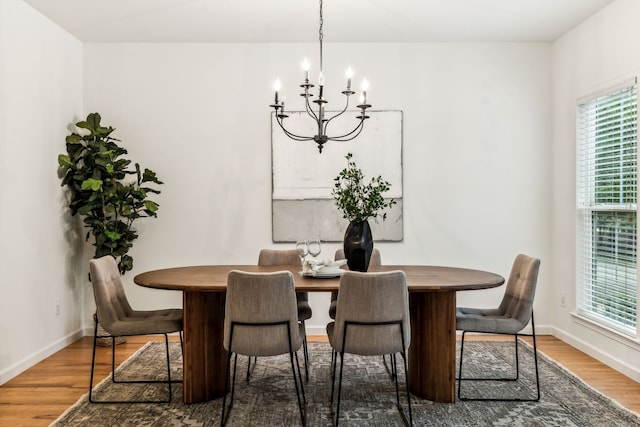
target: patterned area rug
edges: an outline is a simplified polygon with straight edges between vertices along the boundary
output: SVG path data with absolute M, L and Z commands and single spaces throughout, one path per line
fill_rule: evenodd
M 501 402 L 456 402 L 452 404 L 436 403 L 412 396 L 412 408 L 415 426 L 623 426 L 640 425 L 640 417 L 598 393 L 539 352 L 539 364 L 541 383 L 541 400 L 535 403 Z M 227 426 L 292 426 L 301 425 L 288 356 L 259 358 L 250 382 L 245 381 L 246 357 L 239 357 L 235 402 Z M 51 426 L 214 426 L 220 424 L 221 399 L 199 404 L 182 404 L 182 384 L 175 384 L 171 404 L 90 404 L 86 394 Z M 346 355 L 340 423 L 349 426 L 398 426 L 403 424 L 395 404 L 395 388 L 380 358 Z M 329 402 L 331 391 L 330 348 L 328 343 L 309 343 L 310 357 L 310 379 L 305 385 L 308 426 L 332 426 L 332 414 Z M 508 342 L 465 341 L 465 375 L 509 375 L 513 370 L 513 344 Z M 493 392 L 530 396 L 535 393 L 535 380 L 531 347 L 520 342 L 521 379 L 519 384 L 463 382 L 463 396 L 486 395 Z M 118 378 L 133 377 L 144 375 L 161 378 L 165 375 L 164 343 L 149 343 L 118 368 Z M 139 386 L 113 384 L 109 377 L 98 385 L 94 398 L 149 399 L 165 396 L 166 387 L 147 384 Z M 171 343 L 172 377 L 181 378 L 182 363 L 179 344 Z M 403 369 L 398 367 L 402 387 L 404 383 Z M 406 407 L 406 396 L 401 393 L 401 401 Z

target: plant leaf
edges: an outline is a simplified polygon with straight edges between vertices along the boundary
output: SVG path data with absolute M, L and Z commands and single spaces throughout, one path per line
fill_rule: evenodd
M 113 241 L 116 241 L 120 239 L 121 237 L 120 233 L 115 232 L 113 231 L 105 230 L 104 233 L 107 238 Z
M 155 213 L 158 209 L 159 205 L 152 201 L 148 200 L 147 199 L 144 203 L 145 207 L 146 210 Z
M 60 154 L 58 157 L 58 164 L 62 167 L 70 167 L 74 165 L 71 161 L 69 156 L 64 154 Z
M 79 135 L 74 133 L 72 134 L 67 136 L 65 140 L 67 142 L 65 143 L 74 144 L 78 144 L 82 142 L 83 140 L 83 138 Z
M 145 168 L 144 171 L 143 175 L 142 182 L 153 182 L 157 184 L 163 184 L 163 182 L 158 179 L 156 173 L 153 171 L 149 169 Z
M 101 118 L 100 114 L 96 112 L 97 113 L 90 113 L 87 117 L 87 118 L 86 122 L 88 126 L 87 129 L 89 129 L 92 133 L 96 133 L 97 131 L 100 127 Z
M 102 180 L 91 178 L 90 178 L 83 181 L 81 186 L 82 190 L 86 190 L 97 191 L 101 189 L 103 182 Z

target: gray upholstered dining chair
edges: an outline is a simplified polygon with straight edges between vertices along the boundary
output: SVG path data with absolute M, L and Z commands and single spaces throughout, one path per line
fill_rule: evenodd
M 405 273 L 401 271 L 379 273 L 347 272 L 341 276 L 337 305 L 336 320 L 327 325 L 327 332 L 331 346 L 337 354 L 333 359 L 332 368 L 332 383 L 331 404 L 333 405 L 337 359 L 339 354 L 340 364 L 335 424 L 337 427 L 339 419 L 344 361 L 344 354 L 349 353 L 367 356 L 391 354 L 392 364 L 396 364 L 396 353 L 400 353 L 404 362 L 405 380 L 409 417 L 408 421 L 400 402 L 398 387 L 398 376 L 394 375 L 396 390 L 396 403 L 405 424 L 412 425 L 411 403 L 408 385 L 409 377 L 407 361 L 407 350 L 410 344 L 411 335 L 408 291 Z
M 485 309 L 462 307 L 458 307 L 456 311 L 456 329 L 462 331 L 460 356 L 458 374 L 458 399 L 464 400 L 515 401 L 538 401 L 540 397 L 540 391 L 535 328 L 533 306 L 540 263 L 539 259 L 520 254 L 515 258 L 502 300 L 499 306 L 493 309 Z M 516 372 L 515 377 L 501 378 L 463 378 L 463 363 L 465 335 L 467 332 L 478 333 L 514 335 Z M 461 384 L 465 381 L 517 381 L 519 377 L 518 336 L 528 335 L 533 337 L 533 351 L 535 368 L 536 394 L 534 398 L 516 398 L 512 397 L 496 398 L 470 398 L 461 396 Z M 531 321 L 532 333 L 526 334 L 521 332 L 529 323 Z
M 329 315 L 331 319 L 335 319 L 338 291 L 331 291 L 331 300 L 329 310 Z M 373 248 L 372 254 L 369 265 L 372 266 L 377 266 L 382 265 L 381 258 L 381 253 L 377 248 Z M 334 260 L 345 259 L 344 249 L 337 249 L 335 253 Z
M 226 423 L 233 405 L 238 354 L 251 357 L 262 357 L 289 354 L 296 393 L 302 424 L 306 425 L 306 401 L 297 353 L 302 345 L 303 337 L 302 325 L 298 321 L 293 274 L 288 271 L 268 273 L 253 273 L 234 270 L 229 273 L 226 297 L 223 344 L 228 353 L 224 398 L 222 403 L 221 426 Z M 235 355 L 231 393 L 228 412 L 226 406 L 232 353 Z
M 292 265 L 301 265 L 301 261 L 295 249 L 289 250 L 263 249 L 259 252 L 258 265 L 263 266 Z M 309 359 L 305 325 L 305 321 L 312 317 L 312 310 L 309 301 L 308 292 L 296 292 L 296 296 L 298 315 L 298 319 L 301 323 L 304 331 L 303 340 L 303 344 L 305 367 L 305 373 L 306 379 L 308 382 L 308 369 Z M 250 359 L 247 368 L 247 380 L 250 379 L 251 364 Z
M 335 320 L 337 304 L 338 291 L 331 291 L 331 299 L 329 309 L 329 315 L 331 319 Z M 373 248 L 372 255 L 369 264 L 371 266 L 378 266 L 382 265 L 381 258 L 381 254 L 378 248 Z M 390 376 L 391 380 L 394 380 L 396 374 L 395 369 L 395 365 L 390 357 L 390 362 L 388 366 L 386 359 L 386 355 L 383 355 L 383 361 L 388 372 Z M 345 259 L 344 249 L 341 248 L 336 250 L 334 257 L 334 261 L 335 260 Z
M 96 306 L 96 316 L 89 390 L 89 402 L 94 403 L 170 403 L 172 395 L 171 383 L 182 381 L 171 379 L 168 333 L 179 332 L 182 346 L 183 314 L 182 309 L 168 309 L 143 311 L 135 310 L 130 306 L 125 293 L 121 277 L 116 261 L 110 254 L 97 259 L 90 260 L 90 274 Z M 167 360 L 167 380 L 116 380 L 115 371 L 115 341 L 117 337 L 143 335 L 164 334 Z M 98 401 L 93 399 L 93 382 L 96 354 L 97 339 L 110 337 L 112 344 L 112 367 L 111 378 L 114 383 L 164 383 L 168 385 L 168 399 L 162 400 L 126 401 L 122 400 L 108 401 Z M 98 322 L 102 327 L 110 336 L 100 336 L 98 330 Z

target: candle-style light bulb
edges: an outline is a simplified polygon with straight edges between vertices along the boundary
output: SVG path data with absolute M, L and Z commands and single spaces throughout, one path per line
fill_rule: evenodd
M 305 76 L 305 83 L 308 83 L 309 77 L 309 70 L 310 66 L 309 62 L 307 58 L 306 57 L 303 61 L 302 66 Z
M 318 77 L 319 89 L 319 99 L 323 99 L 323 89 L 325 81 L 324 82 L 324 77 L 322 71 L 320 71 L 319 78 Z
M 279 100 L 279 92 L 281 88 L 281 83 L 279 79 L 280 78 L 277 78 L 273 85 L 273 87 L 275 91 L 275 104 L 278 104 Z
M 349 67 L 346 72 L 347 82 L 347 90 L 348 92 L 351 88 L 351 80 L 353 76 L 353 71 L 351 67 Z
M 361 85 L 362 91 L 361 98 L 361 102 L 363 105 L 366 104 L 367 100 L 367 91 L 369 87 L 369 82 L 365 79 L 364 78 Z

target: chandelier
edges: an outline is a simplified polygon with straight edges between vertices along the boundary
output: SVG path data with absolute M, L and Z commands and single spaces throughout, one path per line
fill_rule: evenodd
M 312 95 L 309 90 L 315 86 L 309 82 L 309 62 L 305 59 L 302 66 L 304 71 L 304 82 L 300 86 L 304 92 L 300 94 L 304 98 L 306 113 L 314 121 L 317 128 L 317 134 L 313 136 L 306 136 L 298 135 L 286 129 L 284 125 L 284 119 L 289 117 L 285 112 L 284 97 L 280 99 L 281 82 L 278 78 L 274 84 L 275 94 L 275 102 L 269 106 L 275 109 L 275 116 L 278 124 L 285 134 L 290 138 L 297 141 L 315 141 L 318 146 L 318 150 L 322 154 L 323 146 L 327 141 L 350 141 L 357 137 L 361 132 L 364 126 L 364 121 L 370 117 L 366 115 L 366 110 L 372 106 L 367 103 L 367 95 L 368 83 L 365 78 L 362 83 L 362 91 L 360 97 L 360 102 L 357 106 L 361 113 L 357 116 L 358 124 L 349 132 L 341 135 L 331 136 L 327 135 L 327 127 L 331 121 L 345 113 L 349 105 L 350 96 L 356 94 L 351 89 L 351 79 L 353 75 L 352 69 L 349 67 L 346 73 L 347 81 L 346 90 L 342 91 L 346 98 L 345 106 L 341 111 L 331 116 L 327 116 L 325 106 L 328 102 L 324 97 L 324 78 L 322 70 L 323 58 L 323 2 L 320 0 L 319 27 L 320 71 L 318 81 L 318 99 L 311 100 Z

